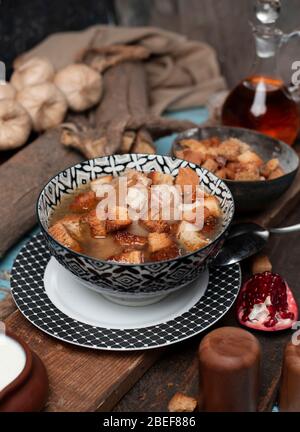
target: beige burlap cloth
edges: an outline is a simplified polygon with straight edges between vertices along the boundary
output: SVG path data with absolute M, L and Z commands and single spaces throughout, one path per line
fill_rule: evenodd
M 151 56 L 146 61 L 147 70 L 150 89 L 150 108 L 153 114 L 159 114 L 167 109 L 171 110 L 188 108 L 206 104 L 209 97 L 214 93 L 227 88 L 224 79 L 221 75 L 214 50 L 206 43 L 188 40 L 185 36 L 152 27 L 141 27 L 137 28 L 97 25 L 82 31 L 58 33 L 51 35 L 33 49 L 22 55 L 22 59 L 38 55 L 48 57 L 57 69 L 76 61 L 80 52 L 90 48 L 120 44 L 138 44 L 145 47 L 151 51 Z

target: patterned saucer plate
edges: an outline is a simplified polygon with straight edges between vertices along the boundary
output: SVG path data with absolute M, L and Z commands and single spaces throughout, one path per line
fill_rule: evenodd
M 168 317 L 163 321 L 153 325 L 126 328 L 120 324 L 111 326 L 93 325 L 66 314 L 51 301 L 45 287 L 45 271 L 50 260 L 51 256 L 46 246 L 43 236 L 39 234 L 23 247 L 14 264 L 11 282 L 12 294 L 17 306 L 23 315 L 35 326 L 46 333 L 58 339 L 78 346 L 96 349 L 125 351 L 156 348 L 173 344 L 184 340 L 198 334 L 214 324 L 230 309 L 238 294 L 241 282 L 241 272 L 238 264 L 226 267 L 210 269 L 208 285 L 202 296 L 184 312 L 177 315 Z M 151 306 L 156 308 L 163 307 L 164 302 Z M 132 308 L 128 307 L 128 314 L 132 313 Z M 97 294 L 97 298 L 101 301 L 101 295 Z M 125 308 L 127 306 L 117 306 Z

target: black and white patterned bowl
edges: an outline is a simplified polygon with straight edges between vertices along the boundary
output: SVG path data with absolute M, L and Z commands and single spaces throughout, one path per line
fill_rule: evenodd
M 167 156 L 139 154 L 127 154 L 123 155 L 111 155 L 86 161 L 71 167 L 59 173 L 46 184 L 39 197 L 37 204 L 37 215 L 46 241 L 51 254 L 68 270 L 91 288 L 109 296 L 113 296 L 123 299 L 132 299 L 159 298 L 194 281 L 209 264 L 220 249 L 232 220 L 234 212 L 234 203 L 232 195 L 226 184 L 212 173 L 189 162 Z M 58 243 L 48 232 L 49 217 L 64 197 L 90 181 L 104 174 L 117 175 L 127 169 L 134 169 L 147 172 L 157 171 L 177 176 L 179 168 L 188 166 L 197 172 L 200 184 L 204 186 L 205 190 L 218 198 L 224 216 L 219 236 L 207 246 L 192 253 L 169 260 L 159 262 L 138 264 L 133 265 L 99 260 L 71 250 Z

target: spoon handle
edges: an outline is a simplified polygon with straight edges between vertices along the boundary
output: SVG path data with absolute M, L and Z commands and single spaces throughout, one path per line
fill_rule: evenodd
M 275 234 L 283 234 L 300 231 L 300 224 L 295 224 L 297 225 L 287 226 L 289 227 L 273 228 L 269 229 L 270 233 Z

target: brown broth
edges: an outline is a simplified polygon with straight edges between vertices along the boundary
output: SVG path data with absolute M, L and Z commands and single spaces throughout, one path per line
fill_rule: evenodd
M 114 239 L 116 232 L 110 233 L 109 232 L 105 238 L 96 238 L 92 237 L 88 224 L 82 224 L 81 228 L 82 238 L 79 242 L 83 253 L 96 259 L 107 260 L 111 257 L 120 254 L 126 249 Z M 50 217 L 49 226 L 50 228 L 64 217 L 70 215 L 78 214 L 70 210 L 70 205 L 77 195 L 83 192 L 88 192 L 90 189 L 89 185 L 85 185 L 63 198 L 59 206 L 55 209 Z M 203 230 L 206 238 L 210 240 L 214 240 L 221 230 L 222 217 L 214 220 L 214 224 L 212 226 L 206 225 Z M 129 233 L 145 237 L 149 236 L 149 231 L 142 227 L 137 221 L 133 221 L 130 226 L 122 230 Z M 175 234 L 170 233 L 169 236 L 177 245 L 179 250 L 179 255 L 184 255 L 188 253 L 185 249 L 181 247 L 177 241 Z M 144 259 L 145 262 L 151 262 L 151 255 L 146 245 L 144 248 L 135 248 L 143 251 Z M 79 213 L 84 216 L 87 212 Z M 169 222 L 169 224 L 176 223 L 177 222 Z

